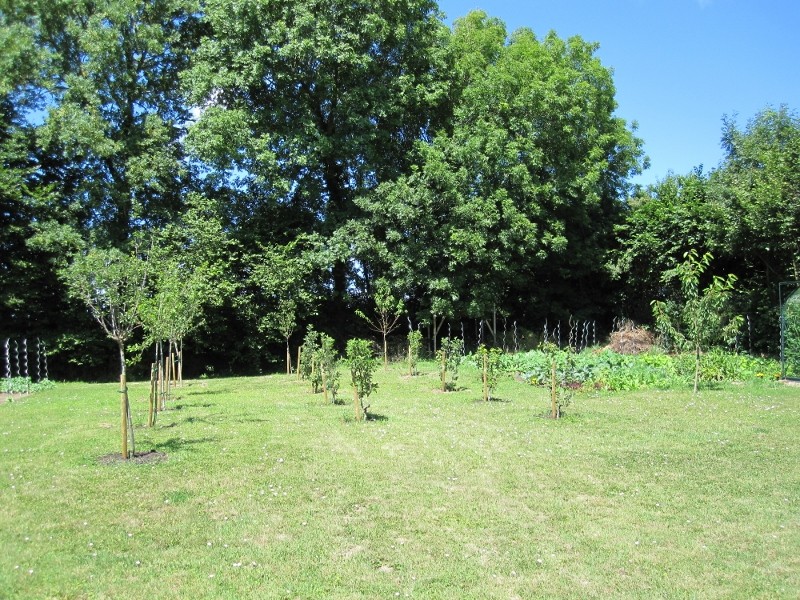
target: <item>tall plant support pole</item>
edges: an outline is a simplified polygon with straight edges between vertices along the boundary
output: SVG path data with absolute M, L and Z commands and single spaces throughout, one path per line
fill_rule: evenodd
M 301 369 L 302 349 L 302 345 L 300 345 L 299 347 L 298 345 L 297 356 L 297 380 L 299 381 L 301 378 Z
M 131 455 L 135 453 L 135 448 L 134 435 L 129 403 L 126 374 L 126 368 L 124 348 L 122 342 L 118 342 L 121 364 L 120 384 L 121 410 L 121 443 L 122 456 L 125 460 L 129 459 Z M 130 438 L 130 446 L 128 444 Z
M 9 339 L 7 338 L 4 342 L 5 371 L 5 378 L 10 381 L 11 378 L 11 369 L 10 356 Z
M 514 352 L 517 353 L 519 352 L 518 335 L 517 323 L 516 319 L 513 323 L 514 348 Z
M 149 397 L 148 427 L 152 428 L 155 423 L 156 388 L 156 364 L 151 362 L 150 386 Z
M 36 353 L 37 359 L 36 368 L 37 378 L 37 382 L 41 382 L 42 378 L 41 377 L 41 342 L 38 337 L 36 341 L 37 355 Z
M 43 341 L 42 344 L 42 354 L 44 370 L 44 378 L 49 380 L 49 376 L 47 360 L 46 345 Z
M 328 404 L 329 400 L 328 391 L 326 371 L 325 369 L 321 364 L 320 369 L 322 378 L 322 382 L 324 398 L 325 403 Z
M 553 419 L 558 419 L 557 393 L 556 372 L 556 362 L 554 357 L 551 361 L 551 415 Z
M 23 348 L 22 358 L 23 370 L 23 376 L 26 382 L 26 394 L 30 394 L 30 381 L 28 369 L 28 357 L 27 340 L 25 337 L 22 344 Z
M 442 348 L 441 353 L 442 357 L 440 369 L 441 373 L 441 379 L 442 391 L 445 392 L 447 391 L 446 379 L 447 365 L 447 353 L 445 349 L 446 348 Z
M 487 353 L 484 353 L 483 358 L 483 400 L 488 402 L 489 398 L 488 379 L 488 374 L 489 358 Z
M 179 387 L 183 388 L 183 339 L 181 338 L 179 342 L 178 355 L 178 383 Z

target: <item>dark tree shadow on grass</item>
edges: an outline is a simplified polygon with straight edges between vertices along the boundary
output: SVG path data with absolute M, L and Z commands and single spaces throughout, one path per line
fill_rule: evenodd
M 207 438 L 188 439 L 172 438 L 156 445 L 157 447 L 162 450 L 170 452 L 175 452 L 187 448 L 198 445 L 217 442 L 217 438 L 205 437 Z

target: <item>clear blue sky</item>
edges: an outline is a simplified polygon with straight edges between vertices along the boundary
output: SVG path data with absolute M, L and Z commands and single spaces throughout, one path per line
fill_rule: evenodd
M 682 175 L 701 163 L 706 172 L 716 167 L 724 155 L 720 145 L 722 115 L 735 116 L 742 126 L 764 107 L 786 104 L 793 110 L 800 110 L 800 0 L 438 0 L 449 22 L 477 8 L 503 20 L 510 32 L 520 27 L 528 27 L 541 37 L 553 29 L 562 38 L 578 35 L 601 46 L 597 54 L 604 65 L 613 68 L 618 102 L 617 115 L 630 122 L 637 121 L 652 167 L 635 181 L 644 184 L 662 179 L 670 170 Z

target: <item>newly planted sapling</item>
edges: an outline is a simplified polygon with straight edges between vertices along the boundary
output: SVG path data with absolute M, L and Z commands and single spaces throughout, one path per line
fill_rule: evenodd
M 148 260 L 135 250 L 129 255 L 117 249 L 105 249 L 93 248 L 81 254 L 76 255 L 71 263 L 61 273 L 72 297 L 84 303 L 108 337 L 115 341 L 119 350 L 120 370 L 121 448 L 122 458 L 127 460 L 135 453 L 134 432 L 128 395 L 127 378 L 126 344 L 141 325 L 140 307 L 146 295 L 148 286 Z
M 731 273 L 725 278 L 714 276 L 710 285 L 700 291 L 700 279 L 714 258 L 709 252 L 698 258 L 696 250 L 691 250 L 684 255 L 684 262 L 663 274 L 662 280 L 666 283 L 678 278 L 680 284 L 682 297 L 680 301 L 652 301 L 652 308 L 657 327 L 664 337 L 672 342 L 679 350 L 692 352 L 695 360 L 693 393 L 696 394 L 701 373 L 701 355 L 714 343 L 720 341 L 733 343 L 742 323 L 742 316 L 732 316 L 729 307 L 737 277 Z
M 303 379 L 307 379 L 311 381 L 313 393 L 317 393 L 321 384 L 321 377 L 315 360 L 318 355 L 320 344 L 320 334 L 312 328 L 309 328 L 304 339 L 302 350 L 301 375 Z
M 375 309 L 374 316 L 369 316 L 360 310 L 355 311 L 359 316 L 368 322 L 371 328 L 382 335 L 384 369 L 388 368 L 388 335 L 400 326 L 400 318 L 404 310 L 403 302 L 392 295 L 389 285 L 385 280 L 379 279 L 376 283 L 374 295 Z
M 418 362 L 423 338 L 422 333 L 418 330 L 411 330 L 408 335 L 408 353 L 409 375 L 414 376 L 418 374 Z
M 442 391 L 455 391 L 458 377 L 458 371 L 463 353 L 463 343 L 461 339 L 448 337 L 442 339 L 437 354 L 440 366 L 440 372 Z
M 319 339 L 320 344 L 318 348 L 314 359 L 317 366 L 321 381 L 322 387 L 326 402 L 336 403 L 339 386 L 339 379 L 340 375 L 338 367 L 338 355 L 335 348 L 335 340 L 331 337 L 325 334 L 320 334 Z
M 377 364 L 373 351 L 372 342 L 362 339 L 350 339 L 347 344 L 346 351 L 347 357 L 346 361 L 351 373 L 351 379 L 354 395 L 354 403 L 355 419 L 358 421 L 366 419 L 369 405 L 364 402 L 377 387 L 377 383 L 373 382 L 373 377 Z
M 483 387 L 483 401 L 490 401 L 498 382 L 498 379 L 502 369 L 502 359 L 503 353 L 501 349 L 495 348 L 490 349 L 483 345 L 481 345 L 474 357 L 476 364 L 481 371 Z
M 560 350 L 556 344 L 547 342 L 542 345 L 542 349 L 549 358 L 550 366 L 549 386 L 550 390 L 551 407 L 550 416 L 554 419 L 559 419 L 563 414 L 564 409 L 570 405 L 574 393 L 572 372 L 574 365 L 573 354 L 571 350 Z

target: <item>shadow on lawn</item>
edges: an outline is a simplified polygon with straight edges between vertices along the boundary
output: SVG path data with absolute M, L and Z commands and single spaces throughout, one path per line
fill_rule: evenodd
M 206 403 L 204 404 L 178 404 L 170 408 L 169 406 L 167 410 L 174 410 L 179 411 L 188 408 L 206 408 L 214 406 L 212 403 Z
M 174 452 L 197 445 L 217 442 L 217 438 L 206 437 L 204 438 L 192 439 L 170 438 L 170 439 L 158 444 L 158 448 L 163 451 Z

